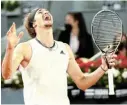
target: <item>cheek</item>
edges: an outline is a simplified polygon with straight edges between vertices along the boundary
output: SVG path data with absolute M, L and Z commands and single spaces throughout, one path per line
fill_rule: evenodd
M 36 18 L 36 22 L 38 26 L 39 25 L 43 24 L 42 16 L 40 15 L 39 15 L 34 18 Z
M 38 18 L 37 22 L 37 26 L 38 25 L 40 26 L 44 24 L 42 18 Z
M 73 20 L 70 19 L 70 21 L 68 23 L 73 26 L 74 24 Z
M 72 18 L 68 18 L 65 20 L 65 24 L 66 23 L 73 25 L 73 23 L 74 23 Z
M 70 19 L 66 19 L 65 22 L 65 23 L 70 24 L 72 23 Z
M 51 23 L 53 23 L 53 16 L 51 16 Z
M 74 20 L 72 20 L 70 21 L 72 25 L 74 24 Z

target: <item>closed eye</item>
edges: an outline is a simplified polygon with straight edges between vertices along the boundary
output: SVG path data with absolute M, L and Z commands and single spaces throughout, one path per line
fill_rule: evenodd
M 42 10 L 43 9 L 39 9 L 38 12 L 38 14 L 43 14 L 44 10 L 45 10 L 46 13 L 49 13 L 49 11 L 45 9 Z
M 42 13 L 42 10 L 40 8 L 38 11 L 38 14 Z
M 42 11 L 39 11 L 38 14 L 42 14 Z

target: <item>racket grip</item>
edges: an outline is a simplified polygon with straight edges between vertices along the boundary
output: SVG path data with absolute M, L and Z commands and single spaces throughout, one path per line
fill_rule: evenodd
M 108 62 L 106 57 L 106 63 L 108 67 L 108 69 L 111 69 L 111 67 Z
M 109 91 L 109 95 L 114 95 L 115 94 L 114 90 L 114 86 L 113 73 L 112 69 L 109 69 L 108 72 L 108 79 Z

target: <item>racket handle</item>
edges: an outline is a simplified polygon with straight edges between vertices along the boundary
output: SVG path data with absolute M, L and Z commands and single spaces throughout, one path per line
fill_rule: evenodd
M 111 66 L 110 66 L 106 57 L 105 55 L 105 60 L 109 70 L 110 68 L 111 70 Z
M 108 79 L 109 91 L 109 95 L 114 95 L 115 94 L 114 90 L 114 86 L 113 73 L 112 69 L 109 69 L 108 72 Z

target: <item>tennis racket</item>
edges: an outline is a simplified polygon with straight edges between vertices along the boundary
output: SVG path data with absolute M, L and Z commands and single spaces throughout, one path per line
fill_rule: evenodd
M 91 25 L 91 31 L 93 39 L 95 44 L 102 53 L 105 54 L 105 59 L 109 69 L 111 69 L 111 68 L 108 63 L 107 60 L 106 56 L 111 53 L 115 53 L 116 52 L 119 45 L 121 41 L 122 37 L 122 22 L 118 15 L 113 11 L 109 10 L 102 10 L 98 12 L 93 18 Z M 108 70 L 108 77 L 109 91 L 109 95 L 114 95 L 114 93 L 115 95 L 114 90 L 113 75 L 112 70 Z

